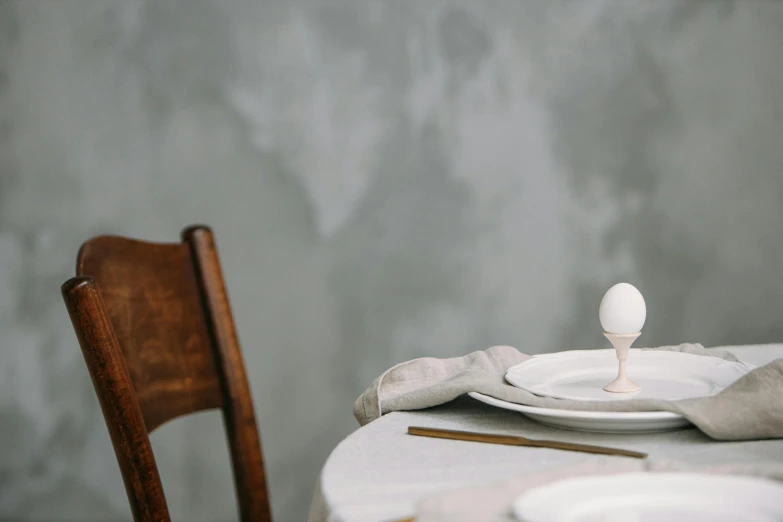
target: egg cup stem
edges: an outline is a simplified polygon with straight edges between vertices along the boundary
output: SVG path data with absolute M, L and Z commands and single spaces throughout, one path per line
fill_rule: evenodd
M 630 347 L 633 343 L 641 334 L 641 332 L 630 334 L 614 334 L 606 332 L 604 334 L 615 349 L 617 358 L 619 362 L 618 375 L 616 379 L 603 387 L 604 391 L 615 393 L 626 393 L 635 392 L 641 389 L 639 385 L 630 380 L 627 376 L 626 369 L 626 361 L 628 357 Z

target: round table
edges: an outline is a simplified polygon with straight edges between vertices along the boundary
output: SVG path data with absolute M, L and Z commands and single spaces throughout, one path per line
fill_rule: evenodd
M 714 465 L 744 462 L 783 461 L 783 440 L 740 442 L 715 442 L 696 429 L 642 435 L 618 435 L 576 432 L 543 426 L 518 413 L 491 407 L 465 396 L 446 405 L 419 411 L 389 413 L 352 433 L 335 448 L 324 466 L 313 501 L 309 522 L 387 522 L 414 516 L 417 502 L 447 490 L 485 484 L 548 470 L 601 457 L 580 453 L 548 449 L 507 446 L 417 437 L 406 434 L 407 428 L 412 425 L 525 436 L 631 449 L 693 465 Z M 719 347 L 732 352 L 743 361 L 761 365 L 783 356 L 783 344 Z

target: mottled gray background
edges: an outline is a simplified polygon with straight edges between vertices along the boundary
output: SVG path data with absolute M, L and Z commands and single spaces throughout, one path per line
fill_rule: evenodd
M 531 352 L 603 346 L 596 308 L 605 288 L 624 279 L 637 285 L 648 299 L 648 322 L 640 342 L 647 345 L 693 341 L 711 344 L 783 341 L 783 3 L 759 1 L 350 1 L 319 3 L 244 0 L 0 0 L 0 518 L 82 522 L 128 520 L 129 511 L 111 445 L 59 293 L 82 241 L 97 233 L 119 233 L 156 240 L 175 240 L 182 226 L 202 221 L 215 227 L 254 394 L 267 458 L 274 511 L 281 522 L 304 520 L 316 477 L 331 448 L 354 427 L 352 399 L 380 372 L 395 362 L 422 355 L 452 356 L 503 342 Z M 219 413 L 206 413 L 162 427 L 152 436 L 174 519 L 209 522 L 235 519 L 235 504 Z

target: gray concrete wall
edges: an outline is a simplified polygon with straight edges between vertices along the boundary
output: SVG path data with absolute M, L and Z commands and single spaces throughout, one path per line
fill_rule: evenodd
M 603 346 L 596 309 L 604 289 L 622 279 L 636 284 L 648 298 L 648 322 L 640 342 L 649 345 L 690 341 L 712 344 L 783 341 L 783 3 L 770 1 L 536 1 L 265 2 L 230 0 L 0 0 L 0 518 L 85 522 L 129 519 L 129 511 L 108 436 L 59 293 L 81 242 L 97 233 L 121 233 L 154 240 L 174 240 L 183 225 L 203 221 L 215 227 L 246 358 L 268 462 L 274 510 L 281 522 L 303 521 L 318 472 L 332 447 L 355 426 L 350 410 L 354 397 L 387 365 L 421 355 L 451 356 L 503 342 L 531 352 Z M 233 520 L 236 514 L 219 414 L 207 413 L 165 426 L 152 435 L 172 513 L 179 521 Z

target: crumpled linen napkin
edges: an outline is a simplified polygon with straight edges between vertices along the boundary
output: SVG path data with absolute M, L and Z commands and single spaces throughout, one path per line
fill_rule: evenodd
M 708 397 L 671 401 L 648 399 L 635 399 L 615 401 L 576 401 L 537 396 L 507 383 L 505 379 L 506 370 L 530 358 L 511 346 L 494 346 L 488 349 L 449 359 L 421 358 L 401 363 L 384 372 L 354 403 L 354 415 L 362 426 L 384 414 L 394 411 L 418 410 L 447 403 L 469 392 L 479 392 L 505 401 L 533 406 L 560 409 L 602 411 L 668 411 L 681 414 L 707 435 L 717 440 L 747 440 L 777 438 L 783 438 L 783 359 L 779 359 L 755 369 L 718 394 Z M 736 357 L 730 353 L 706 349 L 698 344 L 682 344 L 653 349 L 676 351 L 737 361 Z
M 516 520 L 510 510 L 513 502 L 528 490 L 561 480 L 591 475 L 603 475 L 639 472 L 687 472 L 746 475 L 783 481 L 783 464 L 778 463 L 760 464 L 738 464 L 710 467 L 694 467 L 666 459 L 648 460 L 625 459 L 613 457 L 605 457 L 598 459 L 594 458 L 575 466 L 564 467 L 542 473 L 538 473 L 498 483 L 494 483 L 474 488 L 463 488 L 447 492 L 422 501 L 418 506 L 415 522 L 512 522 Z

